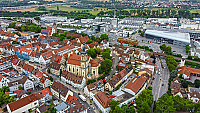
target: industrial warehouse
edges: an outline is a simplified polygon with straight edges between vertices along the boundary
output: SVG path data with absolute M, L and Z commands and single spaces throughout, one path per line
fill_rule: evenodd
M 185 47 L 185 46 L 190 44 L 190 37 L 189 33 L 185 33 L 174 31 L 167 31 L 151 30 L 146 30 L 145 33 L 145 37 L 148 38 L 152 39 L 157 42 L 159 43 L 163 42 L 161 43 L 167 43 L 179 46 L 181 46 Z

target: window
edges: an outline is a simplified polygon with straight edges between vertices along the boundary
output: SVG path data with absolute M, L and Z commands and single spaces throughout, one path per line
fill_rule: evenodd
M 35 102 L 34 105 L 37 105 L 37 102 Z
M 75 71 L 73 67 L 73 73 Z
M 95 75 L 95 71 L 93 71 L 94 76 Z
M 69 70 L 70 72 L 70 68 L 69 66 Z

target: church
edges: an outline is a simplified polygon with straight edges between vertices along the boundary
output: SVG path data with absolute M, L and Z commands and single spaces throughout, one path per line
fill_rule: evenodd
M 67 71 L 75 74 L 81 76 L 85 77 L 87 79 L 95 79 L 99 77 L 98 70 L 98 69 L 100 65 L 97 61 L 93 60 L 90 56 L 87 56 L 87 54 L 85 50 L 85 46 L 83 46 L 81 53 L 81 55 L 74 54 L 70 54 L 68 58 L 67 65 Z

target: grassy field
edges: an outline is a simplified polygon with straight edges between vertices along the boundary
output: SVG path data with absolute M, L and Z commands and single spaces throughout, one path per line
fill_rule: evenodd
M 23 12 L 27 11 L 34 12 L 43 12 L 41 11 L 37 11 L 36 8 L 28 8 L 30 9 L 25 9 L 13 10 L 8 10 L 11 12 L 15 12 L 19 11 Z
M 59 6 L 59 10 L 64 11 L 70 11 L 68 12 L 73 11 L 79 11 L 81 12 L 85 10 L 86 12 L 86 10 L 90 13 L 94 15 L 96 15 L 101 11 L 111 11 L 110 9 L 104 8 L 96 7 L 93 9 L 81 9 L 70 7 L 70 5 L 62 5 L 64 6 Z M 38 11 L 37 8 L 31 8 L 27 9 L 13 10 L 9 10 L 12 12 L 20 11 L 25 12 L 25 11 L 36 12 L 41 12 L 43 11 Z M 47 11 L 50 10 L 57 10 L 57 6 L 49 6 L 51 7 L 46 7 Z M 194 9 L 189 11 L 192 13 L 200 13 L 200 9 Z M 155 11 L 159 9 L 160 8 L 152 8 L 154 9 L 150 9 Z M 137 10 L 135 9 L 124 9 L 130 12 L 130 10 Z M 173 9 L 176 10 L 178 9 Z

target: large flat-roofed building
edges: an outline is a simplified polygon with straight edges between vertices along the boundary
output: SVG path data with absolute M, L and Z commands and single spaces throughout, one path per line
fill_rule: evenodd
M 145 37 L 148 38 L 155 40 L 159 42 L 167 42 L 167 43 L 179 46 L 183 46 L 190 45 L 190 37 L 189 33 L 185 33 L 174 31 L 165 31 L 161 30 L 163 31 L 155 30 L 146 30 L 145 33 Z

